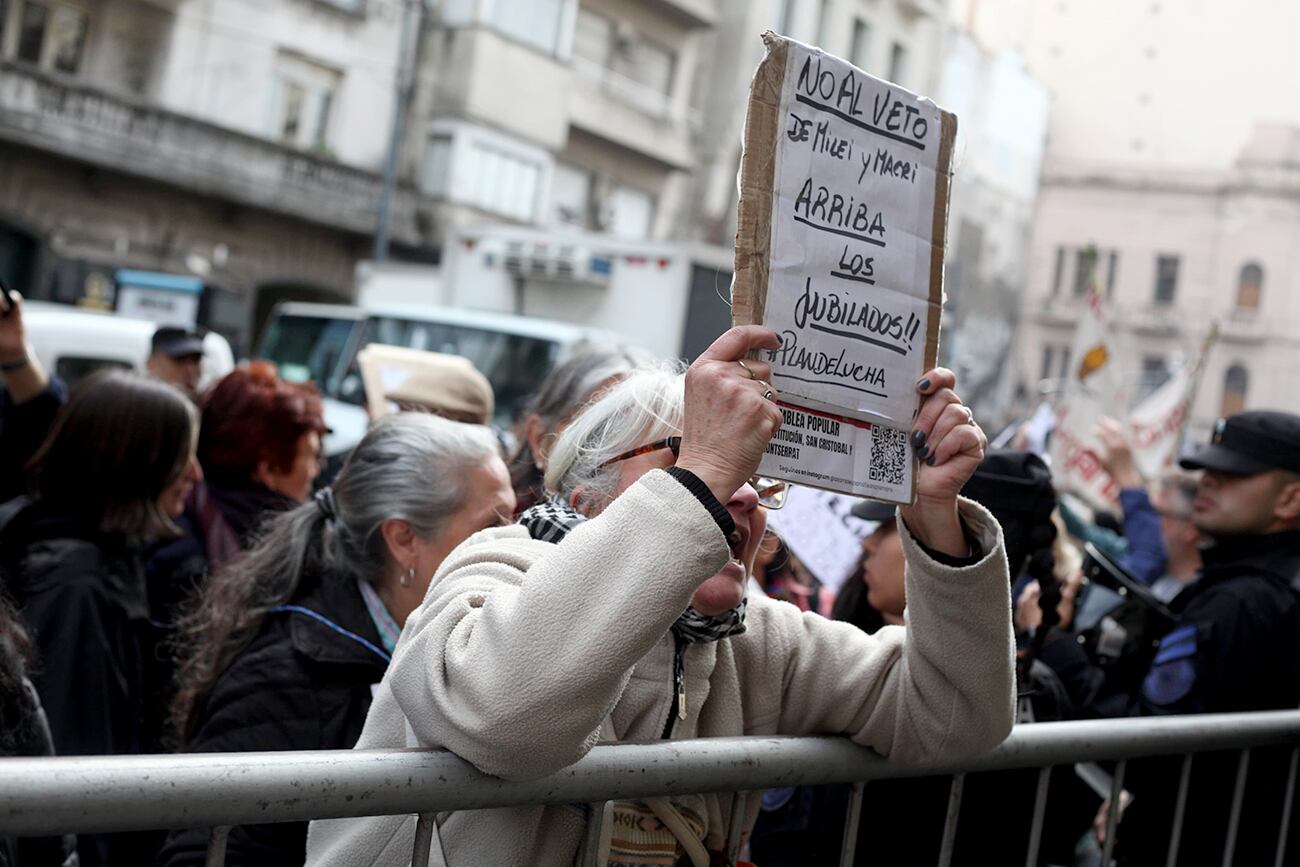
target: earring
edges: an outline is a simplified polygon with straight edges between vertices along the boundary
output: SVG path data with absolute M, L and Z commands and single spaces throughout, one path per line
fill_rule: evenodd
M 408 570 L 399 577 L 399 583 L 401 587 L 406 588 L 410 587 L 415 577 L 415 567 L 411 566 Z

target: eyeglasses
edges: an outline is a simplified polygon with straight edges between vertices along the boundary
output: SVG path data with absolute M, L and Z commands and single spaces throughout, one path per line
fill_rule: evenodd
M 772 479 L 759 475 L 755 475 L 749 480 L 749 484 L 755 489 L 759 498 L 759 505 L 769 510 L 780 510 L 785 504 L 786 498 L 789 491 L 789 486 L 786 482 Z
M 681 436 L 674 436 L 647 444 L 620 454 L 602 463 L 597 469 L 602 469 L 612 464 L 664 449 L 670 449 L 675 461 L 679 456 L 681 441 Z
M 769 510 L 778 510 L 784 506 L 789 487 L 786 482 L 756 475 L 749 478 L 749 483 L 758 494 L 759 505 Z M 675 460 L 680 456 L 681 436 L 674 436 L 647 444 L 620 454 L 602 463 L 599 468 L 603 468 L 615 463 L 664 449 L 670 449 Z

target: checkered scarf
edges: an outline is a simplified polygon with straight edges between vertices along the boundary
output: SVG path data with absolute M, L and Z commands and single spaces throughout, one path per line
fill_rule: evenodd
M 704 615 L 689 606 L 678 618 L 671 629 L 684 643 L 711 642 L 742 633 L 747 629 L 744 623 L 747 601 L 743 598 L 737 607 L 717 615 Z M 573 529 L 587 519 L 559 498 L 554 497 L 525 510 L 520 516 L 517 522 L 528 530 L 532 538 L 552 543 L 558 543 Z

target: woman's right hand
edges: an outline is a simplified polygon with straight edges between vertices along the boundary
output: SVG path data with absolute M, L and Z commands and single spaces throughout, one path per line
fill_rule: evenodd
M 746 357 L 754 349 L 778 349 L 780 342 L 775 332 L 765 327 L 752 325 L 733 327 L 718 338 L 688 369 L 685 376 L 685 401 L 682 439 L 677 466 L 689 470 L 702 480 L 720 502 L 726 503 L 754 473 L 773 435 L 781 425 L 782 415 L 776 403 L 776 390 L 770 383 L 770 364 Z

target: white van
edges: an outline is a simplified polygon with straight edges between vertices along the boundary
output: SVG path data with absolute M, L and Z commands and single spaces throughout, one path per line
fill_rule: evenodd
M 100 369 L 107 367 L 144 372 L 154 332 L 159 327 L 155 322 L 70 306 L 34 301 L 23 301 L 23 318 L 29 341 L 36 356 L 48 370 L 71 385 Z M 200 389 L 233 371 L 235 362 L 230 345 L 220 334 L 209 332 L 204 339 L 203 372 Z
M 494 424 L 506 431 L 551 370 L 585 344 L 611 345 L 626 342 L 611 332 L 554 321 L 496 313 L 418 305 L 389 304 L 361 307 L 284 301 L 274 309 L 264 332 L 257 357 L 276 363 L 281 376 L 290 381 L 313 381 L 326 399 L 326 419 L 332 433 L 326 444 L 327 454 L 335 454 L 350 439 L 354 444 L 367 429 L 366 396 L 356 356 L 367 344 L 376 343 L 458 355 L 469 359 L 491 383 L 495 397 Z

